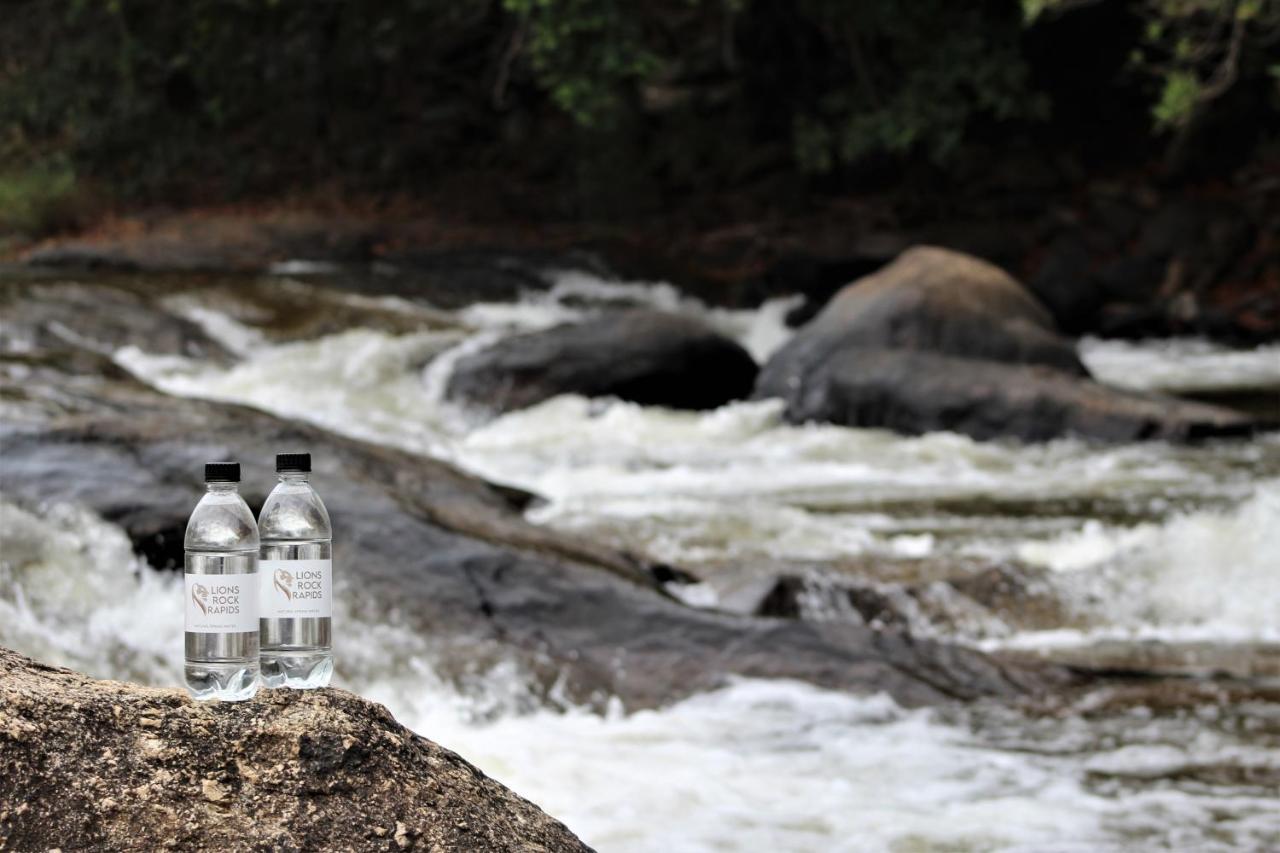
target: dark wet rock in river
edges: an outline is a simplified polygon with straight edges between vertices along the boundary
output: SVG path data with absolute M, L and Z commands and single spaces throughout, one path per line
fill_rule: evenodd
M 638 310 L 610 314 L 576 323 L 507 338 L 458 361 L 448 385 L 447 397 L 499 411 L 521 409 L 562 393 L 616 397 L 637 403 L 687 409 L 710 409 L 749 395 L 757 373 L 756 363 L 741 346 L 696 320 L 668 313 Z
M 1046 577 L 1049 570 L 1017 563 L 971 564 L 959 560 L 935 576 L 936 566 L 924 576 L 914 576 L 911 568 L 875 561 L 868 565 L 832 570 L 830 566 L 781 566 L 781 573 L 743 585 L 728 581 L 735 605 L 757 615 L 799 619 L 850 620 L 871 625 L 910 628 L 926 622 L 932 631 L 942 627 L 971 632 L 978 625 L 1023 631 L 1047 630 L 1077 625 L 1061 591 Z M 712 578 L 712 586 L 723 586 Z
M 910 434 L 945 429 L 984 439 L 1008 437 L 1037 441 L 1068 435 L 1110 441 L 1160 438 L 1182 440 L 1248 433 L 1254 427 L 1249 418 L 1226 409 L 1112 389 L 1091 381 L 1070 340 L 1058 335 L 1046 310 L 1010 276 L 986 262 L 944 249 L 920 247 L 908 251 L 890 266 L 845 288 L 828 307 L 765 365 L 757 384 L 756 397 L 780 397 L 787 402 L 787 418 L 793 422 L 822 421 L 854 426 L 883 427 Z
M 181 691 L 94 680 L 65 669 L 46 666 L 0 648 L 0 844 L 11 850 L 154 850 L 174 848 L 206 850 L 402 850 L 585 851 L 590 849 L 562 824 L 484 774 L 456 754 L 400 726 L 383 707 L 341 690 L 263 691 L 245 703 L 194 703 Z
M 0 303 L 5 315 L 0 327 L 0 348 L 10 351 L 90 350 L 107 356 L 122 346 L 140 346 L 151 352 L 207 359 L 220 364 L 232 360 L 225 347 L 189 320 L 155 308 L 150 299 L 122 288 L 71 283 L 28 282 L 0 282 Z
M 280 447 L 307 447 L 335 527 L 335 560 L 357 590 L 348 603 L 365 625 L 391 621 L 426 641 L 439 674 L 463 686 L 490 667 L 516 662 L 536 693 L 565 695 L 575 702 L 601 703 L 615 695 L 631 708 L 660 705 L 725 683 L 729 676 L 796 678 L 836 689 L 888 693 L 906 705 L 1034 692 L 1063 678 L 1054 668 L 1012 667 L 976 651 L 855 625 L 755 618 L 690 608 L 667 596 L 646 563 L 598 543 L 529 524 L 501 491 L 436 460 L 343 437 L 243 407 L 169 397 L 120 375 L 97 355 L 75 356 L 71 343 L 62 350 L 0 357 L 0 453 L 6 497 L 32 508 L 61 500 L 85 506 L 124 529 L 153 565 L 179 565 L 185 518 L 203 490 L 201 467 L 209 459 L 239 459 L 247 476 L 242 488 L 251 505 L 258 505 L 273 484 L 269 464 Z
M 933 353 L 872 349 L 847 349 L 810 372 L 802 390 L 791 398 L 788 412 L 792 419 L 888 428 L 909 435 L 944 429 L 985 440 L 1012 437 L 1027 441 L 1044 441 L 1067 435 L 1116 442 L 1156 439 L 1191 441 L 1215 437 L 1249 435 L 1254 424 L 1247 416 L 1209 405 L 1119 391 L 1088 380 L 1042 367 L 943 356 Z

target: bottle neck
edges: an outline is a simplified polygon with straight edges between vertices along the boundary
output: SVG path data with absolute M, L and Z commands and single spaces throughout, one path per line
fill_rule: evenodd
M 291 472 L 278 472 L 278 479 L 280 483 L 309 483 L 309 473 L 303 472 Z
M 210 482 L 206 484 L 206 489 L 208 493 L 219 494 L 229 494 L 238 492 L 238 484 L 230 482 Z

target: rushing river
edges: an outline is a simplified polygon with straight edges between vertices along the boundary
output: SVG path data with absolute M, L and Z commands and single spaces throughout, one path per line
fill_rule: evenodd
M 827 591 L 848 584 L 877 590 L 914 632 L 1093 666 L 1184 674 L 1228 673 L 1239 683 L 1272 688 L 1280 677 L 1280 436 L 1205 446 L 980 443 L 949 433 L 904 438 L 880 431 L 785 424 L 774 401 L 739 403 L 709 413 L 685 413 L 566 396 L 493 420 L 447 405 L 441 392 L 456 358 L 503 334 L 582 317 L 603 305 L 635 303 L 695 313 L 739 340 L 760 360 L 786 341 L 787 299 L 750 311 L 711 310 L 666 285 L 620 284 L 567 273 L 551 291 L 449 313 L 394 297 L 334 296 L 333 310 L 386 320 L 290 340 L 261 322 L 244 292 L 214 289 L 170 297 L 170 308 L 201 325 L 238 357 L 230 366 L 124 348 L 112 354 L 117 363 L 167 393 L 246 403 L 358 437 L 441 457 L 492 480 L 527 488 L 544 498 L 528 510 L 536 523 L 577 531 L 688 569 L 701 580 L 672 589 L 693 606 L 749 609 L 760 586 L 782 572 L 803 579 L 805 618 L 863 618 Z M 995 706 L 905 711 L 883 696 L 853 697 L 795 683 L 745 680 L 661 710 L 601 716 L 570 708 L 528 713 L 519 672 L 494 673 L 481 691 L 462 696 L 435 676 L 425 642 L 393 624 L 358 624 L 338 614 L 339 683 L 383 702 L 411 728 L 444 743 L 553 814 L 601 851 L 804 850 L 1260 850 L 1280 848 L 1280 708 L 1265 696 L 1198 680 L 1174 710 L 1100 689 L 1051 714 Z M 171 578 L 145 569 L 122 531 L 74 506 L 24 507 L 0 500 L 0 644 L 95 675 L 179 684 L 181 616 Z M 1098 376 L 1121 385 L 1183 392 L 1280 394 L 1280 346 L 1235 353 L 1193 340 L 1128 344 L 1090 340 L 1081 353 Z M 1021 589 L 1018 601 L 964 596 L 948 581 L 991 565 L 1003 566 Z M 270 286 L 305 291 L 305 284 L 280 279 Z

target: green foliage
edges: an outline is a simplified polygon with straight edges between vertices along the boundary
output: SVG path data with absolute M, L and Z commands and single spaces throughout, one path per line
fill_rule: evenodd
M 504 0 L 503 7 L 522 18 L 522 33 L 527 33 L 527 53 L 530 63 L 555 103 L 583 126 L 593 128 L 612 125 L 626 108 L 625 93 L 629 86 L 651 77 L 662 65 L 659 56 L 644 42 L 642 25 L 644 16 L 625 4 L 606 0 Z
M 1201 96 L 1202 85 L 1196 74 L 1176 69 L 1165 76 L 1163 88 L 1159 99 L 1153 108 L 1153 115 L 1159 127 L 1167 128 L 1185 124 L 1193 114 Z
M 1059 0 L 1021 0 L 1021 4 L 1024 20 L 1028 23 L 1034 23 L 1041 14 L 1054 7 L 1061 1 Z
M 746 60 L 764 64 L 788 61 L 815 65 L 813 73 L 760 106 L 789 114 L 795 160 L 806 171 L 822 173 L 874 153 L 921 151 L 943 161 L 954 151 L 974 118 L 1013 119 L 1042 115 L 1043 103 L 1027 91 L 1025 68 L 1017 49 L 1020 19 L 945 0 L 861 0 L 801 0 L 788 21 L 797 32 L 779 34 L 810 39 L 811 57 L 773 56 L 764 50 Z M 613 126 L 625 112 L 635 109 L 635 90 L 667 82 L 684 68 L 728 74 L 724 42 L 701 37 L 719 17 L 750 30 L 758 4 L 696 0 L 673 4 L 631 4 L 608 0 L 504 0 L 504 7 L 522 18 L 530 64 L 554 101 L 584 127 Z M 749 97 L 746 81 L 769 68 L 743 71 L 743 95 Z
M 84 195 L 78 186 L 74 172 L 65 162 L 43 162 L 28 165 L 20 169 L 0 171 L 0 235 L 10 231 L 33 239 L 75 224 L 79 213 L 79 202 Z
M 974 120 L 1002 121 L 1039 118 L 1045 114 L 1045 103 L 1028 89 L 1025 65 L 1017 49 L 1021 23 L 1017 15 L 997 16 L 972 5 L 938 0 L 917 0 L 911 3 L 864 2 L 852 7 L 840 2 L 811 2 L 807 4 L 824 32 L 832 33 L 831 53 L 848 58 L 848 68 L 796 122 L 796 158 L 805 169 L 822 173 L 842 164 L 855 163 L 873 152 L 921 152 L 942 163 L 956 151 Z
M 1239 81 L 1261 73 L 1280 38 L 1280 0 L 1146 0 L 1138 7 L 1144 22 L 1141 41 L 1131 54 L 1131 70 L 1152 82 L 1155 93 L 1151 110 L 1156 127 L 1163 130 L 1186 128 L 1209 103 L 1227 94 Z M 1021 0 L 1028 21 L 1068 5 L 1070 0 Z
M 0 72 L 0 127 L 16 127 L 29 150 L 65 150 L 80 169 L 131 194 L 168 193 L 231 195 L 244 188 L 274 188 L 334 173 L 357 174 L 373 185 L 393 182 L 411 158 L 429 159 L 470 129 L 467 115 L 434 113 L 438 105 L 483 103 L 486 54 L 471 49 L 492 30 L 490 4 L 481 0 L 410 0 L 373 4 L 334 2 L 283 3 L 276 0 L 185 0 L 180 5 L 154 0 L 78 0 L 71 2 L 9 2 L 8 19 L 0 31 L 0 53 L 9 60 Z M 389 140 L 386 134 L 397 126 L 414 128 L 403 140 Z
M 64 161 L 66 170 L 37 171 L 10 195 L 53 197 L 66 190 L 64 174 L 90 176 L 96 185 L 139 196 L 217 198 L 296 187 L 337 176 L 365 190 L 424 185 L 465 165 L 523 170 L 608 193 L 609 177 L 626 175 L 630 193 L 660 181 L 677 188 L 725 185 L 766 168 L 830 175 L 879 157 L 926 158 L 944 164 L 973 139 L 1033 125 L 1053 112 L 1046 96 L 1033 90 L 1023 45 L 1026 29 L 1089 6 L 1074 0 L 1022 0 L 1018 3 L 915 0 L 388 0 L 368 4 L 345 0 L 6 0 L 0 44 L 0 163 Z M 1242 80 L 1273 79 L 1267 48 L 1280 31 L 1280 0 L 1144 0 L 1130 7 L 1141 16 L 1132 48 L 1134 77 L 1147 86 L 1156 125 L 1182 129 Z

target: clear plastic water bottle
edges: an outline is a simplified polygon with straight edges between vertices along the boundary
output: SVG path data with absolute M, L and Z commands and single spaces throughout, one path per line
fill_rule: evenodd
M 306 689 L 328 686 L 333 670 L 332 633 L 332 589 L 331 524 L 325 505 L 310 484 L 311 459 L 308 453 L 278 454 L 276 464 L 279 483 L 269 495 L 259 515 L 258 526 L 261 543 L 260 566 L 261 670 L 267 686 Z
M 185 532 L 184 608 L 185 612 L 185 679 L 189 690 L 195 699 L 246 700 L 255 694 L 259 685 L 258 559 L 259 537 L 252 513 L 238 491 L 240 468 L 239 463 L 213 463 L 205 466 L 206 493 L 192 513 Z

